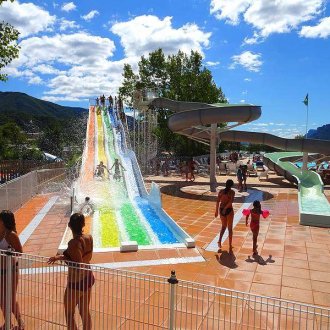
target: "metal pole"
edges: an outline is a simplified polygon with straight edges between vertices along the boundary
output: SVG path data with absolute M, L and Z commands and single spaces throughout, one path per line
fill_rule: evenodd
M 5 252 L 6 256 L 6 299 L 5 304 L 6 308 L 5 313 L 5 328 L 6 330 L 10 330 L 12 328 L 11 325 L 12 302 L 12 275 L 13 257 L 12 259 L 13 254 L 13 250 L 10 248 Z
M 217 138 L 216 134 L 217 130 L 217 124 L 211 124 L 211 132 L 210 151 L 210 190 L 211 192 L 215 192 L 216 190 L 217 181 L 216 180 L 216 154 L 216 142 Z
M 136 155 L 136 140 L 135 142 L 136 136 L 136 121 L 135 114 L 136 116 L 135 110 L 135 106 L 133 109 L 133 119 L 134 117 L 133 122 L 133 149 Z
M 177 281 L 176 275 L 174 269 L 173 271 L 172 269 L 170 278 L 168 279 L 168 283 L 170 283 L 170 297 L 169 302 L 170 300 L 169 313 L 169 330 L 170 330 L 174 329 L 175 315 L 175 307 L 176 299 L 175 294 L 176 284 L 178 284 L 178 279 Z
M 308 169 L 308 152 L 303 152 L 303 164 L 302 169 L 303 171 L 307 171 Z M 305 139 L 307 139 L 308 127 L 308 102 L 306 106 L 307 111 L 306 118 L 306 130 Z
M 146 174 L 147 156 L 147 143 L 148 145 L 147 136 L 147 130 L 146 132 L 147 124 L 147 110 L 145 110 L 144 113 L 143 130 L 144 139 L 143 137 L 144 153 L 144 158 L 143 156 L 144 162 L 144 174 Z

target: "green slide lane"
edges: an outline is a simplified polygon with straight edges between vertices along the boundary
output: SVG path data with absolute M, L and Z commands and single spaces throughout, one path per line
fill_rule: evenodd
M 323 193 L 323 185 L 318 174 L 313 171 L 304 171 L 295 166 L 294 164 L 288 161 L 281 160 L 288 157 L 302 157 L 303 154 L 300 152 L 276 152 L 267 154 L 264 156 L 280 167 L 298 178 L 300 182 L 299 185 L 299 195 L 300 213 L 329 217 L 328 222 L 330 222 L 330 205 L 327 199 Z
M 136 241 L 140 245 L 150 245 L 152 241 L 145 227 L 141 222 L 132 204 L 129 200 L 126 193 L 126 186 L 123 179 L 119 182 L 114 182 L 112 179 L 110 185 L 112 192 L 112 198 L 116 199 L 116 203 L 119 207 L 119 211 L 123 222 L 128 239 L 132 241 Z M 103 118 L 106 128 L 105 132 L 107 136 L 108 144 L 108 151 L 110 159 L 111 164 L 113 164 L 115 158 L 119 158 L 115 152 L 113 131 L 110 124 L 108 115 L 103 111 Z

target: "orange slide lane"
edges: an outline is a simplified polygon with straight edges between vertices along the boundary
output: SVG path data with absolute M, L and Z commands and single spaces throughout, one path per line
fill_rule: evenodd
M 89 118 L 87 130 L 86 144 L 87 148 L 87 152 L 86 156 L 81 173 L 84 173 L 84 177 L 82 179 L 81 185 L 84 186 L 84 184 L 88 182 L 93 180 L 94 171 L 95 147 L 95 107 L 91 106 L 89 110 Z
M 87 151 L 83 165 L 80 174 L 81 175 L 80 188 L 84 189 L 85 188 L 88 192 L 88 182 L 90 182 L 94 179 L 95 157 L 95 107 L 91 106 L 89 109 L 89 118 L 88 122 L 87 131 L 86 141 Z M 90 234 L 91 229 L 92 217 L 86 217 L 85 222 L 85 232 Z M 83 172 L 83 177 L 82 175 Z

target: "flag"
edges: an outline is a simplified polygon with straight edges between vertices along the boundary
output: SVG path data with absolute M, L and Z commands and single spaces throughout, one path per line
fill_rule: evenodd
M 309 100 L 308 97 L 308 93 L 307 93 L 305 98 L 303 102 L 307 107 L 308 105 Z

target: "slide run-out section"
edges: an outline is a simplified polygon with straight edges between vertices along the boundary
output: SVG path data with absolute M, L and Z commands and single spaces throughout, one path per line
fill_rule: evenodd
M 277 152 L 264 155 L 264 159 L 267 166 L 271 169 L 276 171 L 277 173 L 298 184 L 298 198 L 300 213 L 300 223 L 304 225 L 312 225 L 317 226 L 330 227 L 330 205 L 326 197 L 323 192 L 323 183 L 320 177 L 316 172 L 300 169 L 293 163 L 288 160 L 288 158 L 297 157 L 302 157 L 302 153 L 286 152 Z

